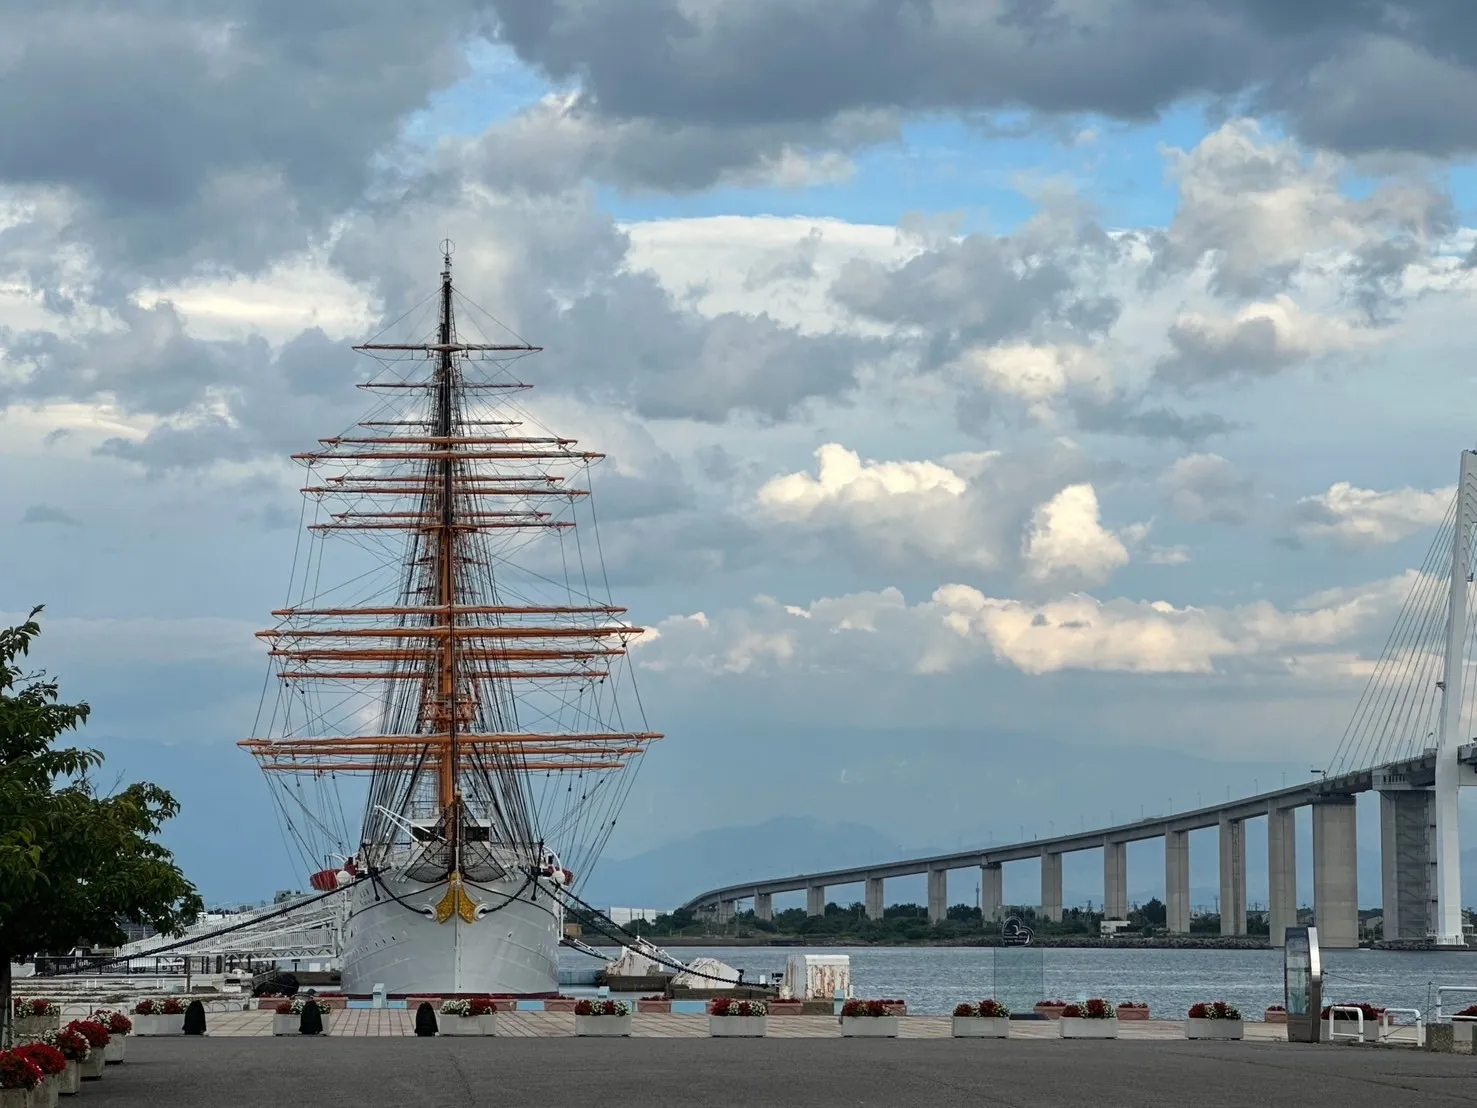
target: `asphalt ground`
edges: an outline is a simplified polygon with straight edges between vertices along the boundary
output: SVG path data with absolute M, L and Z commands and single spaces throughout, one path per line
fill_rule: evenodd
M 855 1108 L 864 1105 L 991 1108 L 1151 1108 L 1368 1105 L 1379 1108 L 1477 1106 L 1477 1057 L 1341 1045 L 1115 1041 L 999 1040 L 431 1038 L 204 1038 L 132 1039 L 125 1064 L 109 1067 L 102 1082 L 87 1082 L 71 1108 L 167 1108 L 393 1106 L 397 1108 L 488 1106 L 639 1108 L 747 1105 Z

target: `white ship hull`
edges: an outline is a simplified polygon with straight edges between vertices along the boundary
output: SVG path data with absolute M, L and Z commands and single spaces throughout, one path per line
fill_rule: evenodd
M 453 910 L 443 923 L 436 919 L 436 907 L 447 893 L 447 880 L 431 883 L 382 875 L 381 879 L 360 881 L 351 889 L 341 937 L 341 988 L 346 994 L 368 996 L 380 985 L 388 995 L 533 995 L 558 993 L 558 952 L 563 923 L 562 908 L 543 879 L 532 884 L 512 875 L 463 887 L 476 904 L 471 922 Z

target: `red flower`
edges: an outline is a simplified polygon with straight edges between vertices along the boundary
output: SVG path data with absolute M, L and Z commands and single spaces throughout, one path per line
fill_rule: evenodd
M 16 1047 L 14 1052 L 23 1055 L 30 1061 L 46 1076 L 58 1075 L 64 1072 L 67 1066 L 67 1059 L 57 1048 L 46 1043 L 36 1042 Z
M 576 1002 L 574 1010 L 574 1014 L 587 1016 L 593 1014 L 593 1007 L 592 1002 L 587 999 L 582 999 Z
M 125 1035 L 131 1033 L 133 1025 L 131 1020 L 121 1012 L 107 1009 L 99 1009 L 93 1013 L 93 1018 L 102 1023 L 112 1035 Z
M 0 1088 L 9 1089 L 33 1089 L 40 1083 L 44 1075 L 38 1066 L 26 1056 L 16 1051 L 0 1051 Z
M 67 1060 L 81 1061 L 86 1059 L 90 1053 L 91 1047 L 88 1039 L 69 1025 L 54 1033 L 54 1044 Z
M 1472 1005 L 1455 1014 L 1458 1016 L 1467 1017 L 1477 1017 L 1477 1004 Z
M 968 1003 L 959 1003 L 953 1011 L 953 1016 L 958 1017 L 972 1017 L 976 1015 L 976 1010 L 974 1006 Z
M 1005 1006 L 993 999 L 986 999 L 979 1002 L 977 1009 L 979 1016 L 985 1018 L 1008 1018 L 1009 1013 Z
M 111 1035 L 103 1024 L 94 1020 L 73 1020 L 67 1025 L 68 1029 L 83 1035 L 88 1041 L 91 1047 L 95 1049 L 107 1046 L 111 1039 Z
M 481 1016 L 495 1013 L 498 1009 L 495 1003 L 490 997 L 473 997 L 468 1000 L 468 1015 L 472 1017 Z
M 728 996 L 722 996 L 713 999 L 710 1003 L 709 1008 L 710 1014 L 720 1016 L 727 1016 L 733 1003 L 732 998 Z
M 1083 1018 L 1083 1009 L 1079 1006 L 1075 1004 L 1065 1005 L 1061 1013 L 1061 1018 Z
M 1106 1000 L 1099 998 L 1093 998 L 1088 1000 L 1081 1006 L 1084 1018 L 1103 1019 L 1112 1018 L 1115 1014 L 1113 1009 Z
M 161 1010 L 163 1014 L 182 1014 L 184 1011 L 184 1007 L 178 999 L 170 997 L 163 1000 Z

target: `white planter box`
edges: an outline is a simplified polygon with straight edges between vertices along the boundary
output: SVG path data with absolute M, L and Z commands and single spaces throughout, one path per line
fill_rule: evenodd
M 1118 1035 L 1118 1022 L 1115 1018 L 1097 1019 L 1064 1016 L 1059 1021 L 1061 1039 L 1116 1039 Z
M 496 1034 L 496 1012 L 474 1017 L 467 1017 L 451 1014 L 437 1013 L 438 1028 L 439 1034 L 449 1036 L 467 1035 L 472 1036 L 492 1036 Z
M 115 1033 L 111 1035 L 109 1042 L 104 1049 L 104 1059 L 106 1064 L 120 1064 L 125 1061 L 127 1036 Z
M 172 1014 L 136 1015 L 132 1017 L 134 1024 L 134 1034 L 141 1036 L 183 1035 L 184 1013 Z
M 31 1108 L 33 1099 L 33 1090 L 18 1088 L 13 1089 L 0 1089 L 0 1108 Z
M 103 1051 L 93 1048 L 85 1061 L 80 1062 L 80 1076 L 83 1081 L 96 1080 L 102 1078 L 105 1065 Z
M 1244 1038 L 1244 1020 L 1196 1018 L 1186 1018 L 1184 1022 L 1184 1034 L 1186 1039 L 1223 1040 L 1240 1040 Z
M 41 1084 L 33 1094 L 33 1108 L 56 1108 L 58 1103 L 61 1080 L 61 1075 L 49 1075 L 44 1078 Z
M 272 1019 L 272 1032 L 273 1036 L 301 1035 L 301 1014 L 278 1014 L 274 1013 Z M 323 1036 L 331 1033 L 333 1012 L 322 1013 Z
M 73 1060 L 68 1059 L 66 1070 L 58 1077 L 58 1090 L 60 1095 L 74 1095 L 80 1092 L 81 1085 L 80 1074 L 80 1064 Z
M 898 1034 L 898 1016 L 888 1016 L 872 1017 L 868 1016 L 856 1017 L 848 1017 L 842 1016 L 841 1021 L 842 1037 L 881 1037 L 896 1038 Z
M 709 1014 L 709 1032 L 711 1037 L 765 1037 L 767 1033 L 767 1016 L 722 1016 Z
M 60 1029 L 60 1013 L 51 1015 L 33 1016 L 13 1019 L 12 1023 L 14 1034 L 17 1040 L 24 1040 L 35 1039 L 45 1032 Z
M 1003 1039 L 1009 1037 L 1010 1021 L 1009 1017 L 990 1017 L 954 1016 L 952 1020 L 952 1036 L 957 1038 L 962 1037 L 970 1037 Z
M 597 1016 L 575 1014 L 575 1034 L 579 1037 L 629 1037 L 631 1033 L 632 1017 L 629 1013 L 623 1016 L 603 1015 Z

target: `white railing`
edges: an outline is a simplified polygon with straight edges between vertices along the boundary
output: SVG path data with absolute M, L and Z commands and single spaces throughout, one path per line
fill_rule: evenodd
M 1331 1005 L 1329 1011 L 1329 1042 L 1342 1038 L 1348 1038 L 1357 1041 L 1363 1041 L 1364 1014 L 1361 1008 L 1351 1005 Z M 1339 1027 L 1349 1021 L 1336 1018 L 1339 1012 L 1351 1012 L 1355 1015 L 1356 1032 L 1352 1035 L 1339 1035 Z
M 1419 1047 L 1425 1045 L 1425 1027 L 1419 1010 L 1414 1008 L 1386 1008 L 1381 1016 L 1379 1035 L 1381 1042 L 1413 1045 Z M 1396 1014 L 1407 1014 L 1413 1016 L 1413 1022 L 1396 1023 L 1391 1017 Z M 1407 1032 L 1412 1036 L 1409 1038 L 1404 1037 Z
M 1477 993 L 1477 986 L 1437 986 L 1434 1022 L 1445 1022 L 1447 1018 L 1444 1014 L 1444 1003 L 1443 998 L 1445 993 Z M 1453 1016 L 1452 1019 L 1462 1019 L 1464 1022 L 1472 1017 L 1461 1017 Z

